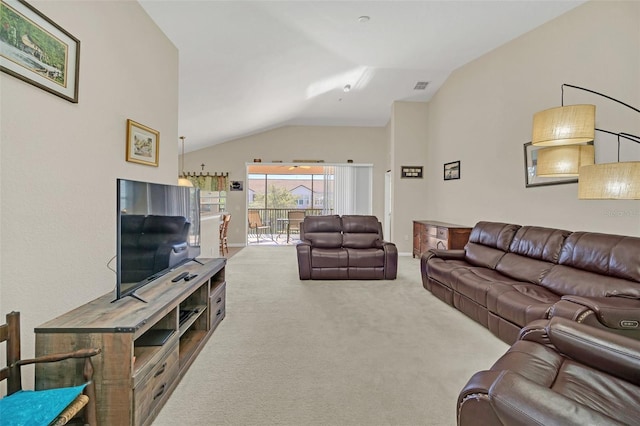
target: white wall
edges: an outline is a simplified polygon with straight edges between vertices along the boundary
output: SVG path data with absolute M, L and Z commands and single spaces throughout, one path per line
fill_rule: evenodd
M 396 102 L 392 105 L 390 142 L 391 152 L 393 193 L 392 210 L 392 238 L 400 253 L 412 253 L 413 220 L 431 219 L 426 214 L 429 204 L 437 200 L 428 199 L 425 189 L 425 172 L 429 171 L 429 176 L 434 175 L 433 170 L 427 170 L 426 163 L 426 143 L 428 131 L 427 118 L 428 104 L 417 102 Z M 423 166 L 423 178 L 401 178 L 401 166 Z
M 116 253 L 116 177 L 175 184 L 177 178 L 178 52 L 136 1 L 29 1 L 32 5 L 80 40 L 79 104 L 73 104 L 6 74 L 0 73 L 1 108 L 0 239 L 0 316 L 14 310 L 22 312 L 23 356 L 32 357 L 35 339 L 33 327 L 115 289 L 115 274 L 105 266 Z M 159 168 L 125 162 L 126 123 L 128 117 L 160 132 Z M 33 380 L 28 375 L 22 380 L 30 387 Z
M 640 200 L 577 200 L 577 184 L 525 188 L 523 144 L 531 140 L 532 117 L 535 112 L 560 105 L 562 83 L 566 83 L 589 88 L 621 100 L 636 107 L 640 107 L 640 2 L 590 2 L 456 70 L 431 101 L 428 108 L 427 171 L 428 216 L 433 219 L 471 225 L 480 220 L 488 220 L 640 236 Z M 565 104 L 592 103 L 596 105 L 596 125 L 601 128 L 640 135 L 640 115 L 622 106 L 595 95 L 569 88 L 565 90 Z M 596 133 L 597 162 L 615 161 L 616 143 L 600 140 L 603 135 Z M 443 163 L 461 160 L 461 179 L 444 182 L 442 178 Z M 622 142 L 622 161 L 640 160 L 640 144 Z
M 201 172 L 200 164 L 205 163 L 205 172 L 229 172 L 229 180 L 245 180 L 244 191 L 238 192 L 228 192 L 227 209 L 233 216 L 229 226 L 228 237 L 230 245 L 244 245 L 246 241 L 246 199 L 247 195 L 246 164 L 259 157 L 264 163 L 278 160 L 289 162 L 295 159 L 323 160 L 327 163 L 346 163 L 349 158 L 355 162 L 373 164 L 373 214 L 382 219 L 384 211 L 384 175 L 388 153 L 385 129 L 380 127 L 335 127 L 291 126 L 276 129 L 185 154 L 185 172 Z

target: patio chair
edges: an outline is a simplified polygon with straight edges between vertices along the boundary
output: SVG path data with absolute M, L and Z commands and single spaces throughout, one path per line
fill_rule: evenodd
M 292 211 L 288 211 L 287 234 L 287 244 L 290 240 L 290 235 L 292 231 L 300 232 L 300 223 L 304 220 L 305 216 L 305 211 L 296 210 Z
M 228 243 L 227 236 L 228 226 L 231 218 L 231 214 L 224 214 L 222 222 L 220 225 L 220 231 L 219 235 L 220 245 L 220 254 L 223 258 L 225 255 L 225 251 L 228 255 Z
M 0 342 L 5 342 L 7 366 L 0 369 L 0 381 L 7 380 L 7 395 L 0 400 L 0 419 L 8 424 L 41 425 L 65 425 L 78 414 L 82 414 L 84 424 L 97 425 L 96 414 L 95 386 L 92 381 L 93 367 L 90 358 L 100 353 L 101 349 L 83 349 L 61 354 L 50 354 L 31 359 L 20 360 L 20 312 L 12 312 L 6 315 L 7 323 L 0 325 Z M 84 358 L 84 365 L 83 376 L 78 386 L 58 388 L 43 390 L 22 390 L 21 371 L 21 366 L 30 364 L 63 361 L 71 358 Z
M 267 223 L 263 223 L 259 213 L 257 210 L 248 210 L 248 223 L 250 232 L 253 229 L 256 235 L 256 239 L 258 244 L 260 241 L 260 234 L 265 233 L 270 229 L 270 225 Z

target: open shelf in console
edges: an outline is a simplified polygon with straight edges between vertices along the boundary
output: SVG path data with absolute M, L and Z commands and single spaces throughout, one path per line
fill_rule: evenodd
M 204 341 L 208 334 L 209 329 L 208 324 L 208 281 L 204 281 L 200 286 L 183 301 L 179 304 L 179 354 L 180 364 L 187 362 L 197 353 L 200 346 Z
M 133 377 L 146 374 L 147 370 L 153 366 L 158 359 L 163 357 L 166 350 L 169 346 L 173 346 L 172 343 L 176 341 L 176 332 L 177 314 L 175 309 L 172 309 L 163 317 L 142 334 L 135 339 L 133 347 L 134 351 L 133 364 Z

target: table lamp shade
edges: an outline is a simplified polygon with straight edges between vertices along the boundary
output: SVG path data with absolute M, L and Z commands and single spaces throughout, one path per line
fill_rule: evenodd
M 561 145 L 580 144 L 593 141 L 595 137 L 595 105 L 572 105 L 548 109 L 534 114 L 532 139 L 532 144 L 538 146 L 554 146 Z
M 619 162 L 617 163 L 607 163 L 595 164 L 581 167 L 579 176 L 578 193 L 578 199 L 640 199 L 640 162 Z
M 537 151 L 537 161 L 536 172 L 537 176 L 546 177 L 565 177 L 578 176 L 579 172 L 581 166 L 590 165 L 594 164 L 595 156 L 594 145 L 566 145 L 562 146 L 544 148 Z

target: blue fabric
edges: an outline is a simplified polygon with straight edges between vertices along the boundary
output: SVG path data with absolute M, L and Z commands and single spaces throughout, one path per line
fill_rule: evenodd
M 49 424 L 83 391 L 86 384 L 80 386 L 37 391 L 26 390 L 17 392 L 9 396 L 0 399 L 0 424 L 3 426 L 45 426 Z

